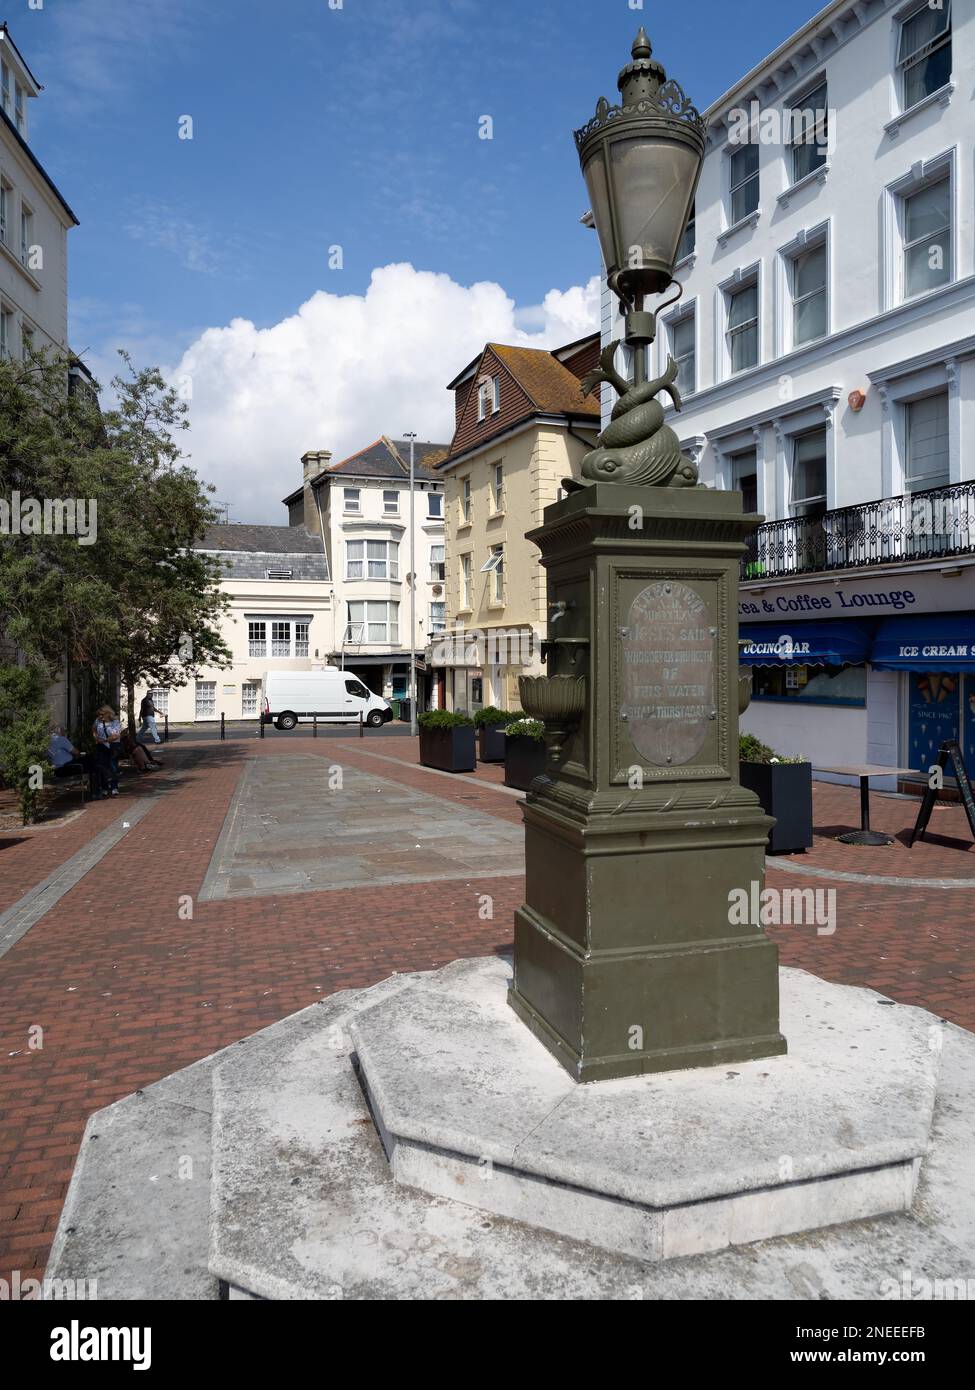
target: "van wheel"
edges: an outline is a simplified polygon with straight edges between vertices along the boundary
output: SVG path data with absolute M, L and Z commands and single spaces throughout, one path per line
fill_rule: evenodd
M 379 727 L 385 722 L 383 715 L 380 711 L 372 711 L 368 716 L 366 722 L 369 727 L 375 728 Z
M 279 730 L 286 731 L 294 730 L 298 722 L 297 716 L 292 713 L 286 713 L 279 716 L 276 722 L 276 726 Z

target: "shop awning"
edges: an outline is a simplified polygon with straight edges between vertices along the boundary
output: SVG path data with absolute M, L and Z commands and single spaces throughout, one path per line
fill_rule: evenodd
M 740 638 L 750 644 L 740 649 L 740 661 L 745 664 L 764 666 L 809 665 L 836 665 L 860 664 L 868 661 L 873 625 L 854 621 L 789 622 L 785 619 L 770 623 L 741 625 Z
M 869 657 L 872 665 L 880 669 L 944 672 L 975 672 L 975 613 L 943 613 L 923 616 L 884 619 L 879 622 Z

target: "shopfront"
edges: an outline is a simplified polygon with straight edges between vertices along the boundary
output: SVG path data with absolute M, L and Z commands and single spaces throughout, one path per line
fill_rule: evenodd
M 879 577 L 868 575 L 818 576 L 773 588 L 748 586 L 741 591 L 742 662 L 753 667 L 753 700 L 740 725 L 782 754 L 807 756 L 814 764 L 867 763 L 911 766 L 922 772 L 936 763 L 942 742 L 958 741 L 971 774 L 975 777 L 975 567 L 953 567 L 947 575 L 935 567 Z

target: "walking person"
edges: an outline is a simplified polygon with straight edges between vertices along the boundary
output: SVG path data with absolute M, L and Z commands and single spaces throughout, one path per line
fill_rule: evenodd
M 139 738 L 142 742 L 142 736 L 147 733 L 151 734 L 154 743 L 159 744 L 161 740 L 156 725 L 156 716 L 157 712 L 151 692 L 147 692 L 141 701 L 139 715 L 140 719 Z
M 97 710 L 92 732 L 96 742 L 96 766 L 101 796 L 107 794 L 114 797 L 118 795 L 118 757 L 120 749 L 121 725 L 119 718 L 110 706 L 104 705 Z

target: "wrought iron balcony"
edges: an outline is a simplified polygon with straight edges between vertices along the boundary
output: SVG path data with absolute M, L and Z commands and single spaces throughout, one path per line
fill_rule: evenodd
M 741 579 L 753 581 L 783 576 L 941 558 L 975 553 L 975 481 L 883 499 L 826 512 L 818 518 L 799 517 L 764 523 L 752 539 L 741 566 Z

